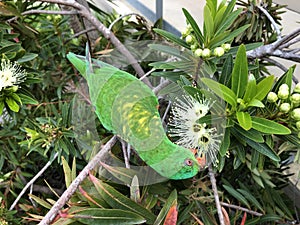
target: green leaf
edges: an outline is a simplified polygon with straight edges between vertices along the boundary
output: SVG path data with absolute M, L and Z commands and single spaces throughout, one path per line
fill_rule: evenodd
M 61 159 L 63 167 L 65 179 L 65 183 L 67 188 L 69 187 L 72 181 L 72 173 L 71 169 L 68 164 L 64 157 L 62 155 Z
M 147 220 L 147 224 L 152 224 L 155 220 L 155 215 L 135 202 L 125 196 L 116 190 L 112 187 L 98 179 L 92 175 L 90 174 L 89 176 L 94 185 L 101 196 L 112 208 L 126 210 L 136 213 L 142 216 Z
M 139 184 L 138 177 L 135 175 L 132 180 L 132 182 L 130 186 L 130 197 L 133 201 L 138 203 L 139 201 L 140 203 L 141 198 L 140 200 L 140 195 Z
M 233 91 L 224 85 L 217 82 L 211 79 L 207 78 L 201 78 L 201 81 L 217 95 L 221 98 L 223 99 L 229 104 L 235 108 L 237 104 L 237 98 Z
M 141 216 L 137 214 L 130 211 L 123 210 L 117 209 L 110 209 L 90 208 L 86 208 L 88 209 L 81 210 L 77 212 L 73 215 L 72 219 L 74 219 L 84 224 L 103 225 L 126 225 L 137 224 L 141 224 L 145 222 L 145 219 Z
M 207 47 L 213 48 L 219 46 L 224 43 L 227 42 L 233 41 L 232 40 L 233 38 L 237 36 L 241 33 L 245 31 L 250 25 L 250 24 L 246 25 L 245 25 L 239 28 L 234 30 L 234 31 L 229 32 L 229 36 L 228 34 L 225 38 L 221 39 L 219 39 L 219 36 L 223 34 L 222 33 L 214 37 L 209 44 L 209 46 Z M 219 40 L 220 41 L 215 41 L 215 40 Z M 227 32 L 226 30 L 225 32 Z M 231 54 L 231 51 L 230 52 Z
M 242 43 L 239 48 L 237 53 L 235 62 L 232 74 L 232 78 L 231 87 L 232 91 L 236 94 L 236 96 L 241 98 L 243 95 L 245 91 L 247 85 L 248 75 L 248 65 L 246 53 L 246 49 L 244 45 Z
M 245 93 L 243 99 L 246 103 L 252 100 L 254 96 L 255 96 L 257 91 L 256 86 L 256 80 L 253 74 L 250 73 L 248 79 L 248 81 Z
M 27 95 L 19 93 L 20 94 L 18 94 L 23 104 L 30 104 L 37 105 L 39 102 L 33 98 Z
M 18 112 L 20 108 L 18 104 L 17 105 L 16 101 L 9 97 L 5 99 L 6 104 L 8 105 L 9 109 L 15 112 Z
M 184 59 L 189 60 L 189 58 L 187 54 L 184 54 L 184 52 L 177 48 L 166 45 L 158 44 L 149 44 L 148 47 L 157 51 L 162 52 L 163 52 L 172 56 L 175 56 L 179 58 L 180 59 Z
M 175 35 L 171 33 L 161 29 L 154 28 L 153 30 L 157 33 L 166 38 L 170 40 L 175 43 L 179 44 L 181 46 L 186 48 L 190 48 L 190 46 L 184 41 Z
M 177 204 L 177 194 L 176 190 L 177 189 L 173 190 L 165 203 L 163 208 L 162 208 L 153 225 L 158 225 L 162 224 L 162 223 L 171 207 L 175 204 Z
M 243 189 L 236 189 L 247 199 L 256 207 L 263 212 L 264 212 L 262 205 L 258 202 L 256 198 L 249 192 Z
M 235 137 L 237 137 L 242 140 L 246 142 L 248 145 L 262 154 L 265 155 L 274 161 L 278 162 L 280 159 L 279 157 L 267 144 L 263 143 L 259 143 L 248 138 L 244 136 L 239 135 L 239 134 L 235 129 L 231 129 L 231 131 Z
M 254 141 L 259 143 L 263 143 L 264 142 L 263 135 L 262 137 L 261 133 L 256 130 L 252 129 L 245 131 L 245 130 L 240 128 L 239 126 L 236 126 L 232 128 L 234 129 L 243 136 L 244 136 Z
M 252 125 L 252 120 L 250 114 L 247 112 L 237 112 L 236 114 L 238 122 L 239 122 L 240 126 L 246 130 L 247 130 L 251 129 Z
M 222 69 L 221 75 L 219 81 L 221 83 L 228 87 L 230 84 L 232 71 L 233 69 L 233 59 L 232 54 L 229 54 L 224 63 Z
M 30 194 L 29 195 L 30 199 L 31 198 L 36 202 L 42 206 L 48 209 L 51 209 L 52 205 L 50 204 L 46 201 L 34 195 Z
M 225 131 L 224 137 L 222 143 L 220 147 L 220 154 L 222 157 L 226 155 L 226 151 L 227 152 L 230 145 L 230 130 L 228 127 Z
M 4 107 L 4 105 L 5 105 L 3 101 L 0 100 L 0 115 L 2 115 Z
M 215 33 L 215 35 L 217 35 L 223 32 L 228 28 L 229 28 L 234 21 L 238 16 L 241 13 L 242 9 L 238 9 L 233 12 L 231 12 L 229 16 L 225 19 L 223 18 L 222 22 L 218 28 Z
M 212 15 L 210 10 L 208 6 L 206 5 L 205 4 L 203 12 L 204 16 L 204 25 L 203 23 L 204 29 L 204 34 L 205 44 L 207 45 L 210 41 L 212 38 L 214 34 L 213 32 L 214 28 L 214 23 Z
M 280 124 L 276 122 L 263 118 L 256 117 L 252 117 L 252 127 L 257 130 L 264 133 L 269 134 L 273 134 L 286 135 L 291 134 L 291 130 L 283 125 Z
M 265 155 L 274 161 L 279 162 L 280 160 L 279 156 L 267 145 L 264 143 L 258 143 L 253 141 L 249 139 L 244 137 L 243 139 L 245 140 L 248 145 L 257 151 L 264 155 Z
M 230 194 L 234 197 L 240 202 L 245 205 L 249 208 L 250 208 L 250 206 L 246 198 L 241 194 L 231 187 L 226 185 L 223 185 L 224 189 L 230 193 L 228 194 Z
M 269 76 L 260 81 L 257 85 L 257 89 L 256 87 L 257 92 L 254 98 L 258 100 L 263 100 L 270 91 L 273 85 L 274 79 L 274 75 L 270 75 L 272 76 Z
M 187 10 L 183 8 L 184 9 L 182 9 L 185 16 L 188 22 L 189 22 L 195 33 L 196 39 L 200 42 L 198 43 L 202 44 L 204 43 L 204 39 L 203 35 L 196 22 L 194 19 Z
M 5 54 L 9 52 L 17 52 L 22 48 L 20 44 L 12 44 L 5 46 L 1 48 L 0 49 L 0 54 Z
M 25 55 L 17 60 L 18 63 L 22 63 L 30 61 L 39 56 L 37 55 L 39 54 L 31 53 L 26 53 Z
M 249 107 L 257 107 L 264 108 L 265 106 L 261 101 L 256 99 L 252 99 L 247 105 Z
M 278 79 L 278 80 L 274 86 L 273 91 L 277 93 L 279 89 L 280 86 L 285 83 L 286 84 L 288 85 L 290 90 L 291 90 L 293 74 L 296 66 L 295 65 L 291 67 Z
M 262 223 L 271 222 L 280 221 L 283 219 L 279 216 L 274 214 L 272 215 L 273 214 L 270 214 L 266 215 L 262 215 L 264 216 L 260 217 L 259 224 L 264 224 Z

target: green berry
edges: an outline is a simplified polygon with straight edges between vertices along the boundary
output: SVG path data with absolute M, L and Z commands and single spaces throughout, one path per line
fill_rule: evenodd
M 290 111 L 291 107 L 289 103 L 282 103 L 280 106 L 279 110 L 284 113 L 288 113 Z
M 202 49 L 198 48 L 199 49 L 196 49 L 194 53 L 197 57 L 201 57 L 202 55 L 202 51 L 203 53 Z
M 221 46 L 224 50 L 226 52 L 230 50 L 231 46 L 230 44 L 226 43 L 222 44 Z
M 183 37 L 187 37 L 191 32 L 191 30 L 187 28 L 184 28 L 186 29 L 182 31 L 182 35 Z
M 283 84 L 279 87 L 279 91 L 282 90 L 289 90 L 289 86 L 287 84 Z
M 296 124 L 297 129 L 300 130 L 300 121 L 297 121 Z
M 278 93 L 278 97 L 283 100 L 287 99 L 289 95 L 289 90 L 287 89 L 280 89 Z
M 204 49 L 203 49 L 202 53 L 202 57 L 205 58 L 209 58 L 211 55 L 211 50 L 207 48 L 206 48 Z
M 291 116 L 294 120 L 299 121 L 300 119 L 300 108 L 298 108 L 294 109 L 291 113 Z
M 294 89 L 294 92 L 300 93 L 300 83 L 297 83 L 297 84 Z
M 223 48 L 222 47 L 218 47 L 214 49 L 214 55 L 218 57 L 219 57 L 223 56 L 225 52 Z
M 278 97 L 276 93 L 274 92 L 269 92 L 267 97 L 267 101 L 271 103 L 275 103 L 278 99 Z
M 290 98 L 292 103 L 296 104 L 300 103 L 300 94 L 298 93 L 293 94 Z
M 191 35 L 187 35 L 186 37 L 186 41 L 188 44 L 192 44 L 194 40 L 194 37 Z
M 198 45 L 199 44 L 195 43 L 190 46 L 192 51 L 196 52 L 195 51 L 197 50 L 198 46 Z

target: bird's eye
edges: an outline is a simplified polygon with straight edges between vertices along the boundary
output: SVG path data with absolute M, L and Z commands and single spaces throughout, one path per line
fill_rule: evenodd
M 185 165 L 190 166 L 194 165 L 193 164 L 193 161 L 190 159 L 186 159 L 185 161 Z

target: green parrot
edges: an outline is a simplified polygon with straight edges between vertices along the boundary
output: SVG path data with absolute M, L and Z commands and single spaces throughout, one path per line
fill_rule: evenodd
M 161 175 L 167 178 L 176 180 L 190 178 L 194 176 L 198 173 L 200 166 L 192 151 L 172 143 L 168 138 L 164 130 L 158 111 L 158 102 L 157 98 L 150 88 L 141 81 L 132 75 L 128 73 L 103 62 L 95 59 L 92 64 L 87 60 L 72 53 L 68 53 L 67 58 L 87 81 L 91 102 L 95 108 L 95 112 L 104 127 L 115 134 L 119 135 L 122 139 L 131 144 L 142 160 L 148 165 Z

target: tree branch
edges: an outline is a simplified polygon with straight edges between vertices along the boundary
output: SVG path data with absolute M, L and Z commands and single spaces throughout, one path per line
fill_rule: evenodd
M 97 28 L 99 32 L 101 32 L 106 39 L 110 40 L 115 47 L 127 58 L 129 63 L 134 69 L 137 73 L 139 77 L 141 77 L 145 74 L 142 68 L 134 57 L 129 51 L 110 30 L 103 25 L 98 19 L 89 12 L 87 8 L 78 3 L 74 0 L 40 0 L 38 1 L 44 2 L 60 4 L 70 6 L 78 10 L 78 13 L 89 21 Z M 150 82 L 146 77 L 143 81 L 146 84 L 151 88 L 152 88 L 152 84 Z
M 208 167 L 210 179 L 212 185 L 212 189 L 214 194 L 215 202 L 218 214 L 219 220 L 220 225 L 225 225 L 224 221 L 224 217 L 223 215 L 221 206 L 218 193 L 216 182 L 215 175 L 214 173 L 211 165 L 208 166 Z
M 263 214 L 261 213 L 255 212 L 257 211 L 250 210 L 246 208 L 235 205 L 230 204 L 223 202 L 219 203 L 223 206 L 239 210 L 243 211 L 256 216 L 263 216 Z
M 281 33 L 279 27 L 276 23 L 272 16 L 269 14 L 267 10 L 262 7 L 258 5 L 257 4 L 257 8 L 263 12 L 267 17 L 270 21 L 274 28 L 276 32 L 278 37 L 279 37 L 280 40 L 281 38 Z
M 54 156 L 52 161 L 48 161 L 42 169 L 30 180 L 22 190 L 18 196 L 10 207 L 9 210 L 12 210 L 16 205 L 20 199 L 25 193 L 30 186 L 39 178 L 52 163 L 57 157 L 58 156 L 58 152 L 56 152 Z
M 56 202 L 44 217 L 40 223 L 38 224 L 41 225 L 49 225 L 59 212 L 61 208 L 65 205 L 75 192 L 82 181 L 88 176 L 89 172 L 95 168 L 101 161 L 104 156 L 111 148 L 115 143 L 117 138 L 116 136 L 113 136 L 102 148 L 92 159 L 84 168 L 75 179 L 67 189 Z

